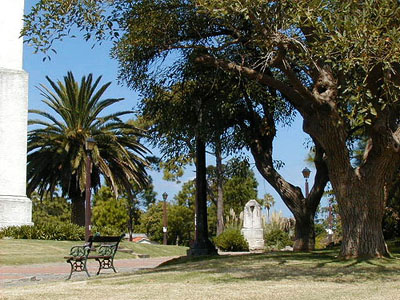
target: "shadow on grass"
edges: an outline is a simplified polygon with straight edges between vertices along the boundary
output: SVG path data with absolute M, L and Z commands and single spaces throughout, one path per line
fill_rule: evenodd
M 235 256 L 223 256 L 182 257 L 165 264 L 159 268 L 153 270 L 141 271 L 147 274 L 159 274 L 171 272 L 176 273 L 181 273 L 182 278 L 190 278 L 203 277 L 206 273 L 210 281 L 225 282 L 248 280 L 261 281 L 266 281 L 297 280 L 297 279 L 317 281 L 327 281 L 341 283 L 363 282 L 372 280 L 377 281 L 398 280 L 400 272 L 400 259 L 341 260 L 337 258 L 338 251 L 332 250 L 325 250 L 308 253 L 275 252 L 260 254 L 251 254 Z

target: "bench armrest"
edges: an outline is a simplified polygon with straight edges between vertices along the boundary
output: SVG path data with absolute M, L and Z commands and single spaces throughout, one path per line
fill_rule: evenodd
M 100 245 L 97 250 L 98 254 L 104 256 L 110 256 L 114 257 L 115 253 L 117 249 L 117 246 L 115 245 Z
M 86 245 L 82 246 L 73 246 L 70 251 L 70 255 L 73 256 L 83 256 L 87 257 L 88 256 L 90 251 L 90 247 Z

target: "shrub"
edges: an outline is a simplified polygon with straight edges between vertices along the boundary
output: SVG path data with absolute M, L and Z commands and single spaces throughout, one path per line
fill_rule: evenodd
M 276 228 L 272 228 L 271 230 L 265 232 L 264 237 L 265 243 L 268 248 L 277 249 L 281 249 L 285 247 L 286 246 L 293 246 L 293 242 L 290 238 L 288 233 L 280 229 Z
M 319 223 L 315 223 L 314 229 L 315 231 L 315 236 L 322 235 L 320 234 L 325 234 L 326 232 L 325 227 L 324 225 Z
M 325 230 L 324 232 L 317 234 L 315 240 L 315 249 L 324 249 L 327 245 L 326 240 L 327 242 L 327 233 Z
M 248 251 L 249 247 L 247 242 L 241 233 L 239 229 L 232 228 L 228 229 L 227 229 L 217 237 L 214 240 L 217 247 L 223 251 Z
M 84 240 L 85 236 L 85 228 L 71 223 L 63 223 L 60 222 L 56 223 L 39 223 L 32 226 L 22 225 L 24 226 L 13 226 L 5 228 L 0 231 L 0 238 L 7 237 L 18 239 L 28 239 L 51 240 L 72 240 L 70 241 Z M 107 235 L 119 236 L 122 232 L 119 230 L 112 227 L 102 226 L 104 227 L 100 227 L 92 226 L 92 235 L 98 232 L 102 235 Z
M 0 236 L 9 237 L 17 239 L 28 239 L 51 240 L 84 240 L 85 231 L 83 227 L 70 223 L 63 223 L 39 223 L 32 226 L 22 225 L 24 226 L 13 226 L 5 228 L 0 231 Z
M 102 236 L 120 236 L 122 233 L 123 232 L 119 229 L 113 226 L 92 226 L 91 233 L 92 231 L 92 235 L 94 235 L 97 233 L 98 233 Z

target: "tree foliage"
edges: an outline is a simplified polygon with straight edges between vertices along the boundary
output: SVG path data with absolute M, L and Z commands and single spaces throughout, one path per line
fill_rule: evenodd
M 252 199 L 257 199 L 257 188 L 258 184 L 253 171 L 250 168 L 248 162 L 235 158 L 233 158 L 224 165 L 223 183 L 224 197 L 224 218 L 225 220 L 232 210 L 234 211 L 236 216 L 239 216 L 247 202 Z M 209 231 L 211 235 L 215 235 L 217 219 L 216 179 L 215 166 L 211 165 L 207 167 L 207 181 L 208 217 Z M 189 180 L 182 185 L 182 188 L 175 197 L 175 200 L 178 206 L 186 206 L 194 211 L 195 197 L 195 180 Z
M 249 200 L 253 199 L 257 199 L 258 194 L 257 190 L 258 184 L 254 173 L 250 168 L 250 166 L 247 161 L 243 161 L 235 159 L 231 159 L 227 164 L 225 168 L 225 176 L 226 180 L 223 186 L 224 190 L 224 194 L 225 214 L 228 214 L 232 209 L 237 216 L 243 211 L 244 207 Z
M 32 206 L 32 220 L 34 224 L 45 224 L 66 223 L 71 222 L 71 204 L 63 197 L 56 195 L 52 197 L 47 194 L 42 197 L 37 193 L 35 192 L 31 194 Z
M 117 230 L 120 232 L 126 232 L 129 218 L 128 211 L 128 200 L 123 197 L 116 198 L 113 194 L 110 188 L 104 186 L 97 192 L 93 199 L 94 205 L 92 209 L 92 222 L 94 226 L 101 227 L 109 227 Z
M 194 210 L 184 206 L 167 204 L 168 228 L 167 241 L 169 245 L 177 243 L 188 246 L 190 241 L 194 238 Z M 150 206 L 150 208 L 140 216 L 140 224 L 139 231 L 147 234 L 151 240 L 162 243 L 163 239 L 163 203 L 159 202 Z

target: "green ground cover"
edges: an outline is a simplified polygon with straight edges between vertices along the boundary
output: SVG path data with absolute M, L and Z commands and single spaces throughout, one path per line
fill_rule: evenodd
M 305 300 L 326 299 L 399 299 L 400 260 L 398 258 L 365 260 L 338 260 L 336 249 L 328 251 L 316 251 L 312 253 L 296 253 L 280 252 L 234 256 L 203 257 L 192 259 L 185 257 L 154 270 L 145 270 L 129 274 L 112 274 L 81 280 L 26 284 L 22 289 L 18 287 L 7 287 L 3 289 L 3 299 L 126 299 L 286 299 Z
M 75 245 L 81 245 L 85 242 L 79 241 L 62 241 L 40 240 L 0 239 L 0 265 L 17 265 L 38 263 L 37 256 L 41 257 L 40 263 L 60 262 L 64 262 L 63 257 L 68 254 L 71 247 Z M 143 244 L 137 244 L 127 241 L 123 241 L 120 245 L 120 249 L 127 249 L 131 250 L 136 254 L 146 254 L 151 256 L 149 257 L 177 256 L 186 255 L 187 247 Z M 136 258 L 136 255 L 125 252 L 117 252 L 116 259 L 132 258 Z

